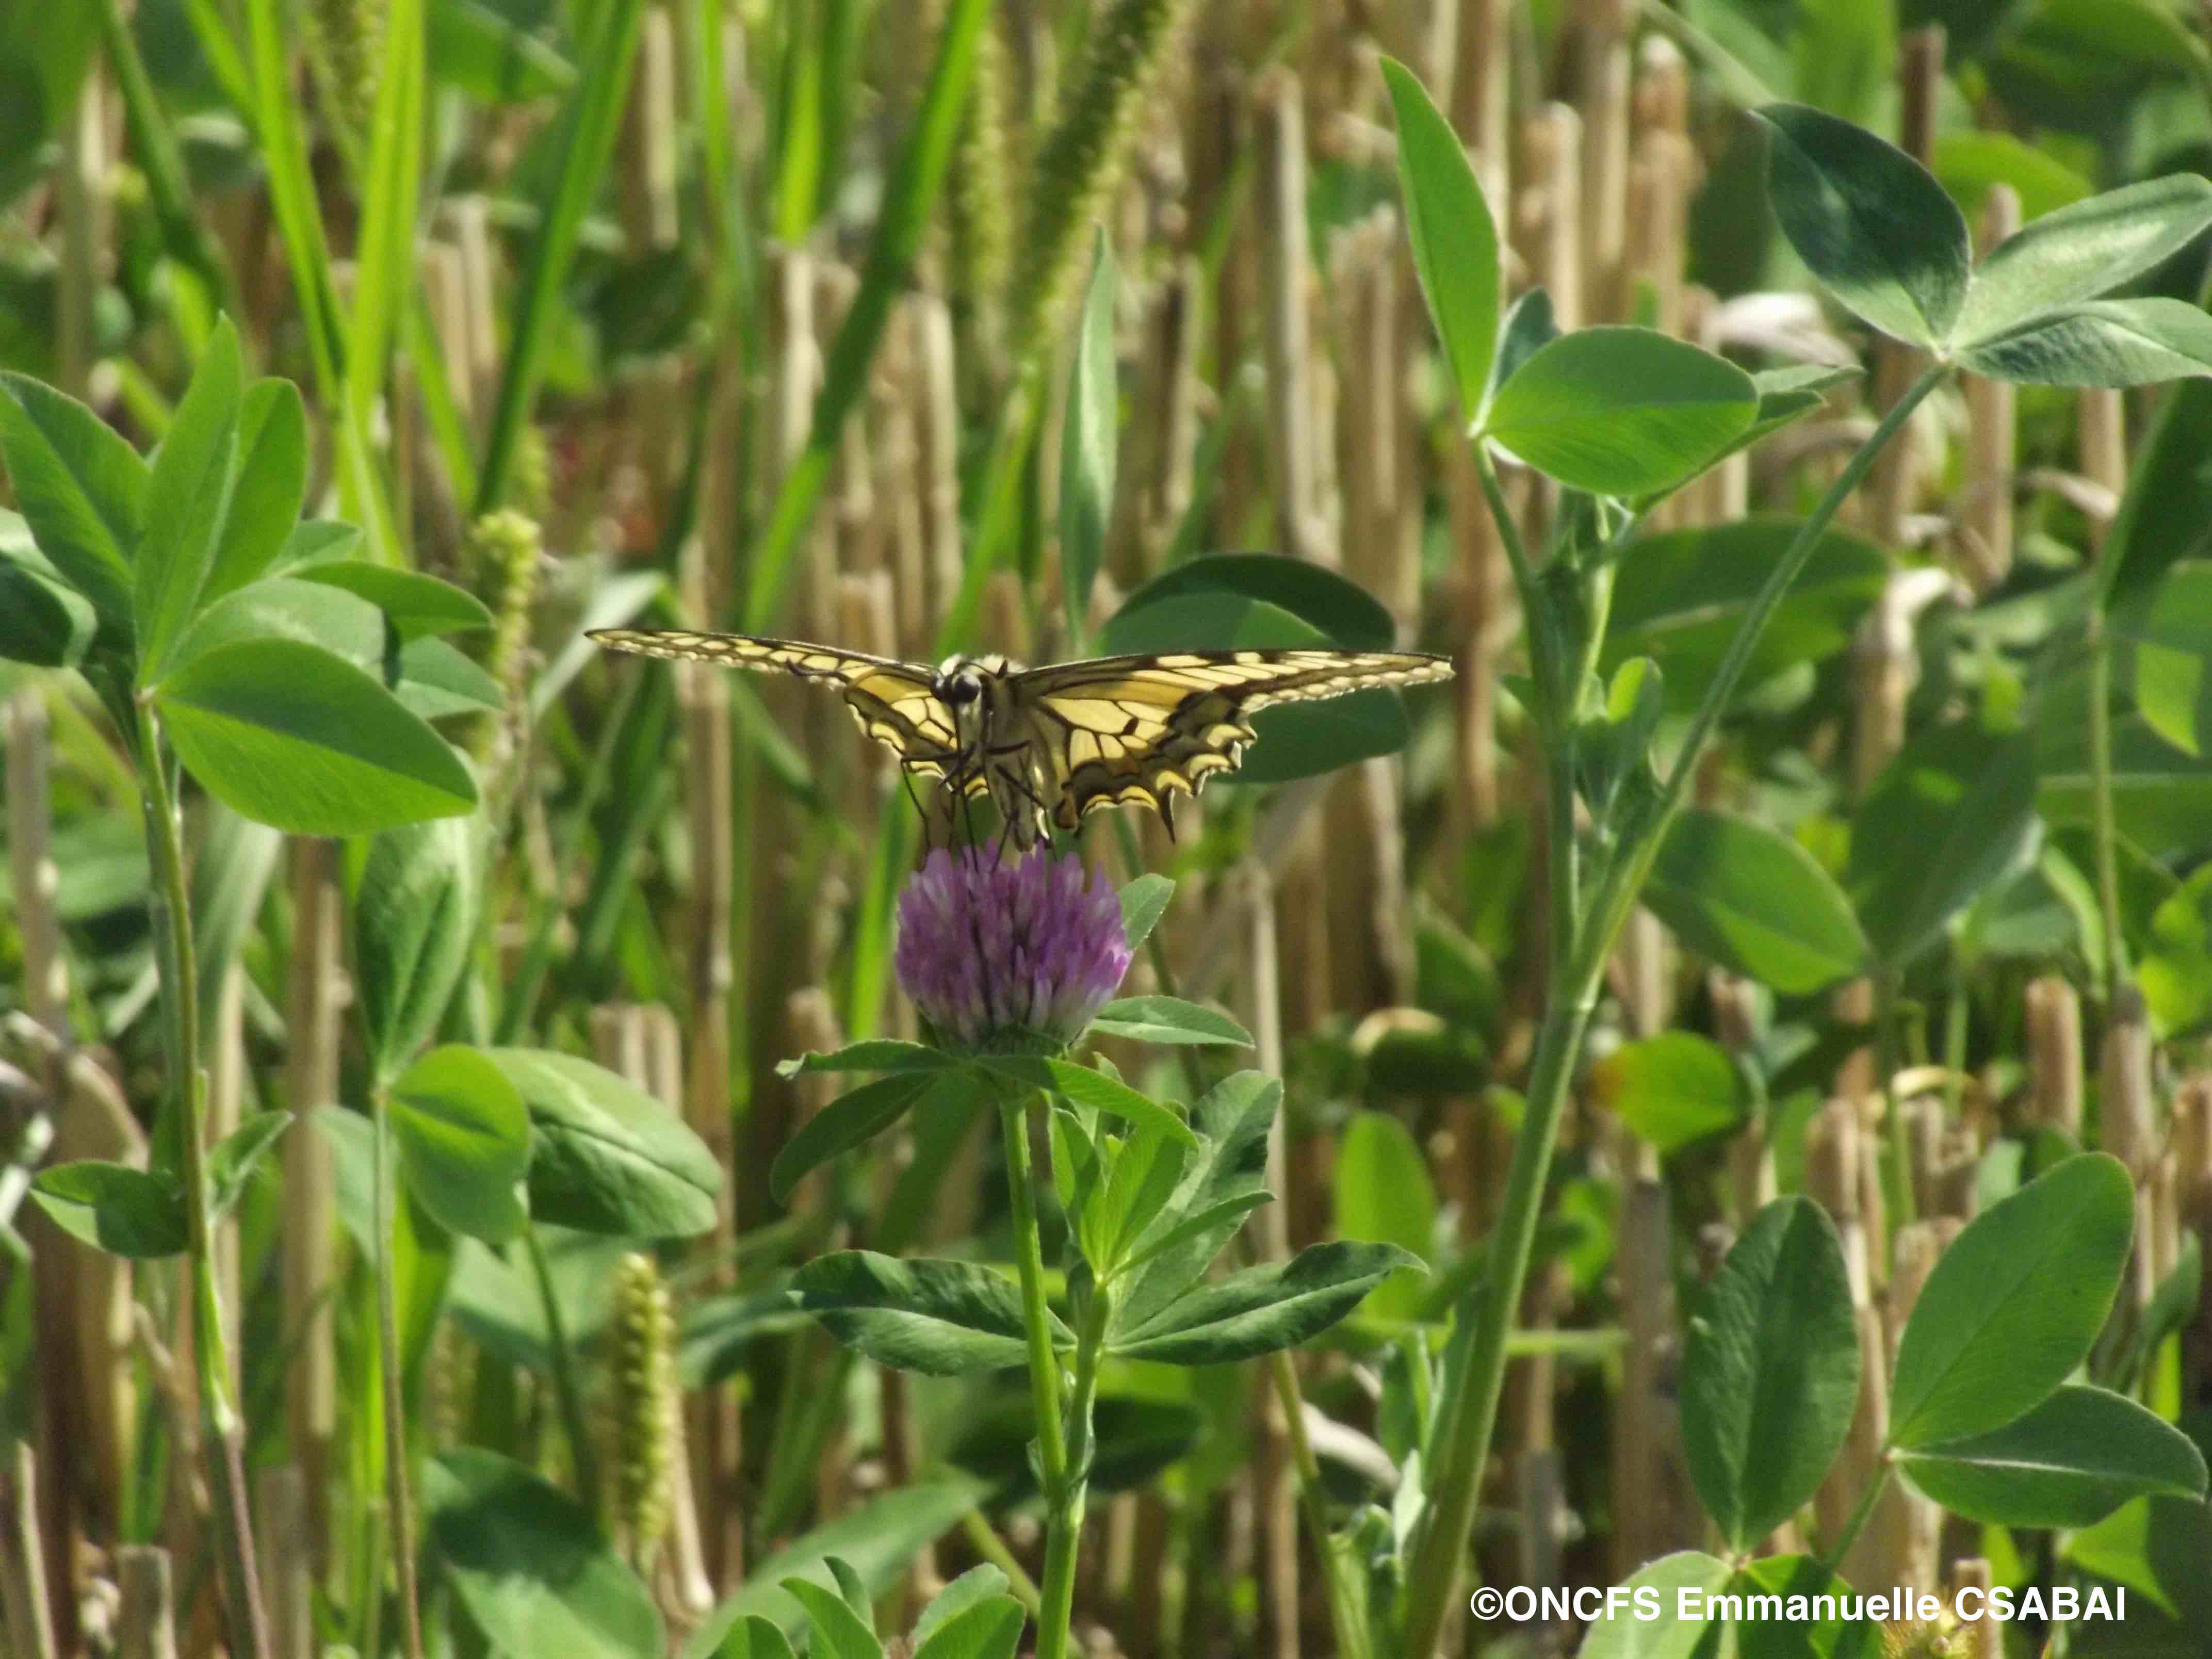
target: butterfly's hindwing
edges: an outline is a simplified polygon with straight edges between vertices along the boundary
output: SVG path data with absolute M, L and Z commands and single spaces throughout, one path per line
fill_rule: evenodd
M 1072 830 L 1091 810 L 1128 802 L 1148 805 L 1169 817 L 1173 793 L 1197 794 L 1212 775 L 1236 770 L 1255 734 L 1250 715 L 1280 702 L 1329 698 L 1376 686 L 1411 684 L 1444 678 L 1451 672 L 1445 659 L 1407 653 L 1290 649 L 1110 658 L 1032 671 L 1016 678 L 1018 702 L 1030 713 L 1036 739 L 1051 752 L 1057 794 L 1053 817 L 1062 830 Z

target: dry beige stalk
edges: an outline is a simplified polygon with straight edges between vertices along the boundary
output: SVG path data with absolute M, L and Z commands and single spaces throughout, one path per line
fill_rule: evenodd
M 1580 59 L 1582 82 L 1577 105 L 1582 118 L 1580 225 L 1581 264 L 1588 313 L 1593 321 L 1619 321 L 1629 313 L 1629 297 L 1622 279 L 1631 203 L 1630 165 L 1632 84 L 1632 34 L 1635 19 L 1635 0 L 1578 0 L 1572 24 Z
M 1924 166 L 1931 163 L 1939 94 L 1942 84 L 1945 41 L 1941 26 L 1911 30 L 1899 38 L 1899 147 Z M 1909 432 L 1903 434 L 1875 460 L 1866 491 L 1872 508 L 1871 531 L 1877 539 L 1894 548 L 1904 542 L 1905 521 L 1918 485 L 1918 453 Z M 1918 349 L 1886 337 L 1877 343 L 1871 399 L 1877 411 L 1887 411 L 1900 399 L 1923 368 L 1926 356 Z
M 1320 521 L 1319 455 L 1311 423 L 1315 404 L 1308 289 L 1310 273 L 1305 147 L 1302 86 L 1295 74 L 1280 68 L 1263 73 L 1253 88 L 1259 159 L 1259 196 L 1265 300 L 1264 344 L 1268 389 L 1267 409 L 1272 492 L 1277 517 L 1277 549 L 1283 553 L 1324 563 L 1330 562 Z
M 1957 558 L 1963 574 L 1977 593 L 1986 593 L 2004 582 L 2012 564 L 2016 428 L 2016 391 L 2010 382 L 1968 374 L 1962 377 L 1967 413 L 1966 457 L 1963 500 L 1959 513 Z M 2018 194 L 2011 186 L 2000 183 L 1990 187 L 1978 223 L 1977 250 L 1982 256 L 2021 228 L 2021 208 Z
M 2035 1122 L 2051 1125 L 2078 1139 L 2081 1129 L 2084 1073 L 2081 1005 L 2074 988 L 2060 975 L 2048 975 L 2032 980 L 2026 989 L 2026 1022 L 2030 1115 Z

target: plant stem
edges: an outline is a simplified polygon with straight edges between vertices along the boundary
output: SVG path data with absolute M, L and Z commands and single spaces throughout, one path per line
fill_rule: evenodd
M 1000 1570 L 1007 1578 L 1007 1591 L 1024 1605 L 1032 1617 L 1038 1615 L 1042 1606 L 1042 1593 L 1012 1551 L 981 1510 L 971 1510 L 961 1519 L 961 1529 L 980 1557 Z
M 1075 1540 L 1067 1524 L 1068 1457 L 1061 1412 L 1061 1379 L 1053 1340 L 1053 1323 L 1046 1291 L 1029 1139 L 1028 1110 L 1042 1107 L 1042 1096 L 1007 1093 L 1000 1101 L 1016 1261 L 1020 1284 L 1036 1434 L 1038 1470 L 1050 1518 L 1036 1659 L 1065 1659 L 1075 1559 Z M 1080 1525 L 1080 1494 L 1077 1494 L 1075 1520 Z
M 2112 647 L 2108 620 L 2101 592 L 2086 617 L 2089 659 L 2089 740 L 2094 808 L 2093 828 L 2100 917 L 2105 935 L 2105 949 L 2099 967 L 2104 999 L 2108 1008 L 2128 977 L 2127 953 L 2119 908 L 2116 819 L 2112 793 Z
M 1073 1385 L 1067 1408 L 1066 1468 L 1059 1496 L 1050 1500 L 1047 1550 L 1039 1615 L 1039 1659 L 1056 1659 L 1068 1649 L 1075 1584 L 1078 1548 L 1087 1500 L 1087 1479 L 1094 1457 L 1092 1424 L 1098 1369 L 1111 1310 L 1111 1292 L 1109 1287 L 1094 1286 L 1088 1294 L 1076 1352 Z
M 1447 1611 L 1455 1600 L 1485 1459 L 1495 1424 L 1512 1322 L 1523 1289 L 1563 1107 L 1608 956 L 1643 884 L 1668 823 L 1685 796 L 1700 751 L 1727 705 L 1765 626 L 1803 568 L 1834 515 L 1911 414 L 1949 372 L 1941 362 L 1925 371 L 1888 411 L 1808 518 L 1754 599 L 1705 693 L 1653 811 L 1631 830 L 1605 868 L 1586 912 L 1554 936 L 1573 945 L 1554 981 L 1534 1060 L 1528 1101 L 1491 1249 L 1490 1273 L 1460 1316 L 1475 1320 L 1468 1364 L 1449 1377 L 1433 1432 L 1430 1496 L 1419 1519 L 1406 1577 L 1402 1652 L 1410 1659 L 1434 1654 Z M 1571 706 L 1553 699 L 1573 692 L 1546 672 L 1555 643 L 1544 638 L 1541 612 L 1528 611 L 1541 729 L 1550 738 L 1563 729 Z M 1527 605 L 1532 595 L 1526 560 L 1487 456 L 1478 452 L 1479 470 Z M 1548 831 L 1555 860 L 1573 835 L 1572 819 L 1555 814 Z
M 1887 1182 L 1889 1188 L 1889 1237 L 1916 1219 L 1917 1203 L 1912 1182 L 1909 1146 L 1895 1083 L 1901 1060 L 1898 1037 L 1897 981 L 1894 973 L 1886 969 L 1877 973 L 1875 981 L 1875 1050 L 1887 1144 Z
M 1890 1466 L 1885 1462 L 1868 1485 L 1859 1501 L 1834 1541 L 1820 1559 L 1832 1572 L 1838 1571 L 1844 1559 L 1871 1517 L 1879 1498 L 1886 1487 L 1890 1474 Z
M 1923 373 L 1895 404 L 1837 477 L 1777 563 L 1745 615 L 1698 707 L 1646 823 L 1630 836 L 1609 866 L 1582 929 L 1581 951 L 1599 973 L 1656 856 L 1666 827 L 1686 795 L 1700 753 L 1724 710 L 1768 621 L 1798 577 L 1838 510 L 1915 409 L 1949 374 L 1949 366 L 1938 362 Z
M 1404 1653 L 1411 1659 L 1435 1653 L 1446 1609 L 1456 1597 L 1459 1575 L 1503 1382 L 1508 1340 L 1530 1260 L 1537 1220 L 1565 1097 L 1595 1000 L 1596 975 L 1590 975 L 1574 1000 L 1552 1006 L 1545 1019 L 1502 1209 L 1492 1237 L 1490 1270 L 1458 1316 L 1474 1318 L 1473 1348 L 1465 1368 L 1453 1374 L 1438 1406 L 1434 1442 L 1436 1474 L 1414 1538 L 1406 1581 L 1409 1588 Z
M 525 1223 L 524 1238 L 538 1286 L 548 1334 L 555 1389 L 571 1453 L 571 1459 L 580 1498 L 587 1509 L 596 1513 L 601 1500 L 595 1455 L 574 1369 L 573 1355 L 556 1295 L 549 1261 L 534 1223 Z
M 1285 1419 L 1285 1437 L 1297 1478 L 1299 1504 L 1322 1566 L 1338 1659 L 1367 1659 L 1371 1650 L 1364 1568 L 1340 1551 L 1331 1527 L 1319 1469 L 1304 1424 L 1303 1395 L 1292 1354 L 1280 1349 L 1267 1358 L 1271 1379 Z M 1177 976 L 1157 927 L 1145 944 L 1161 993 L 1177 996 Z M 1133 874 L 1142 871 L 1143 864 L 1135 831 L 1126 817 L 1116 814 L 1114 822 L 1126 866 Z M 1206 1077 L 1195 1048 L 1182 1048 L 1177 1050 L 1194 1100 L 1206 1091 Z M 1253 1255 L 1249 1234 L 1240 1229 L 1237 1237 L 1249 1260 Z
M 1346 1555 L 1329 1523 L 1319 1467 L 1305 1425 L 1304 1401 L 1291 1352 L 1279 1349 L 1268 1357 L 1269 1370 L 1285 1423 L 1285 1437 L 1297 1478 L 1299 1502 L 1322 1564 L 1337 1659 L 1370 1659 L 1372 1650 L 1364 1582 L 1358 1563 Z
M 396 1583 L 401 1613 L 401 1631 L 406 1659 L 422 1659 L 423 1652 L 417 1587 L 395 1277 L 392 1258 L 393 1212 L 388 1090 L 380 1085 L 371 1094 L 374 1147 L 373 1196 L 379 1346 L 384 1407 L 387 1491 Z
M 153 712 L 143 701 L 136 705 L 138 761 L 150 855 L 155 870 L 163 960 L 161 983 L 168 1018 L 174 1076 L 185 1115 L 180 1141 L 188 1228 L 198 1389 L 207 1433 L 214 1449 L 210 1482 L 217 1523 L 216 1547 L 234 1625 L 232 1634 L 249 1659 L 265 1659 L 272 1649 L 259 1587 L 244 1465 L 245 1425 L 232 1395 L 228 1346 L 216 1273 L 206 1149 L 208 1079 L 201 1061 L 201 1009 L 180 822 Z

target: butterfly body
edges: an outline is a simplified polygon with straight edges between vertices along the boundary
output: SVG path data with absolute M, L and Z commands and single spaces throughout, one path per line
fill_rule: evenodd
M 1173 653 L 1112 657 L 1026 669 L 1000 655 L 952 655 L 933 667 L 781 639 L 668 630 L 607 629 L 590 636 L 615 650 L 776 672 L 837 684 L 862 732 L 892 749 L 908 773 L 940 779 L 958 797 L 989 796 L 1022 848 L 1077 827 L 1084 815 L 1102 806 L 1131 802 L 1153 807 L 1172 828 L 1172 795 L 1197 793 L 1214 774 L 1235 771 L 1255 735 L 1251 714 L 1276 702 L 1334 697 L 1372 687 L 1448 678 L 1449 659 L 1415 653 L 1296 649 Z

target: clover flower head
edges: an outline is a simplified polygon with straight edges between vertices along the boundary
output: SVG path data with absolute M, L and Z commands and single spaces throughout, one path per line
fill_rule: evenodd
M 1103 877 L 1092 882 L 1079 860 L 1056 860 L 1041 846 L 1009 866 L 979 848 L 933 851 L 901 894 L 894 966 L 899 982 L 942 1042 L 975 1051 L 1063 1049 L 1073 1042 L 1118 988 L 1132 959 L 1117 895 Z

